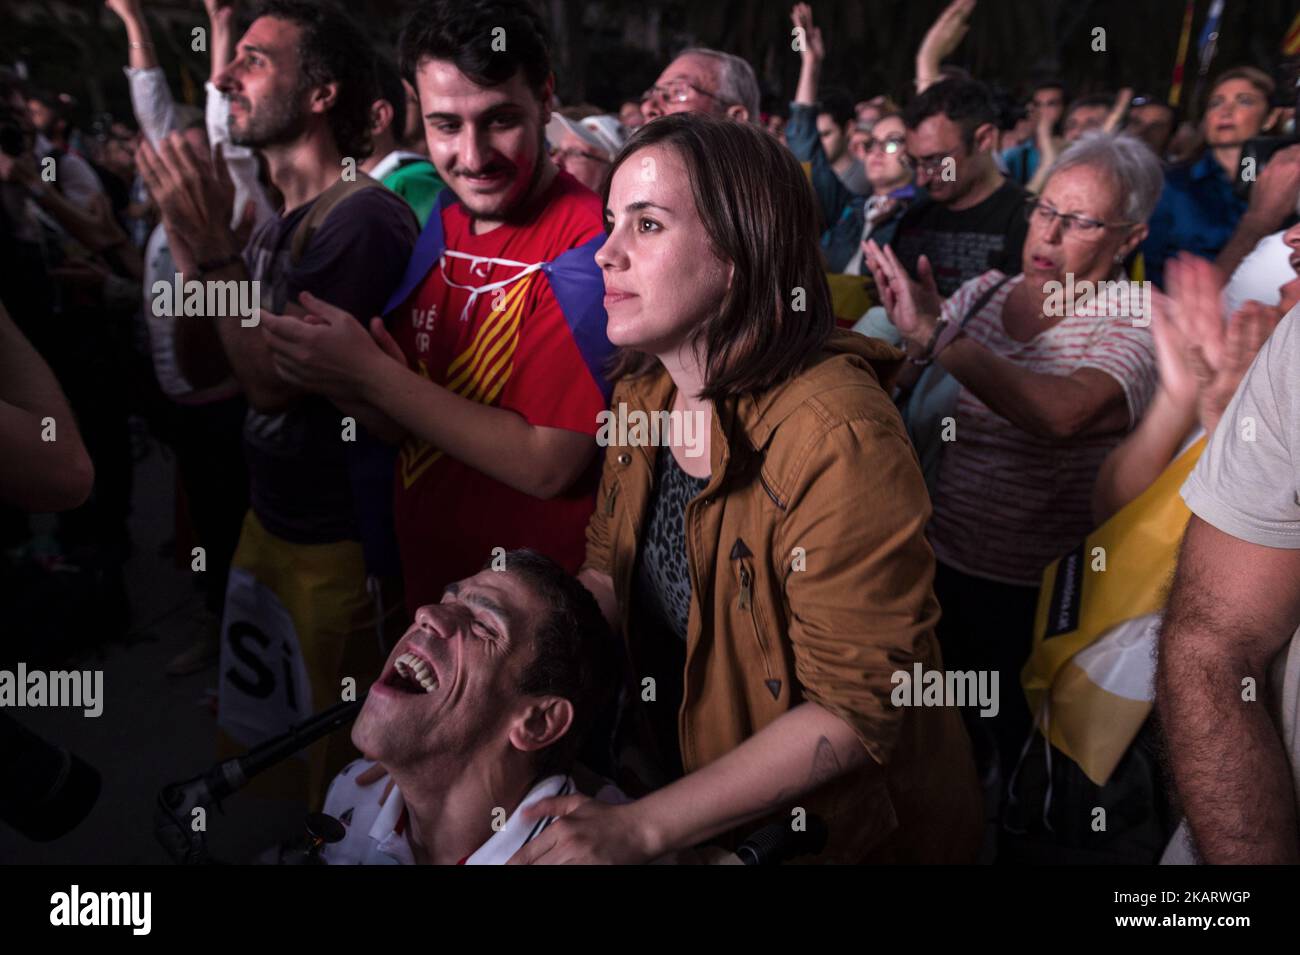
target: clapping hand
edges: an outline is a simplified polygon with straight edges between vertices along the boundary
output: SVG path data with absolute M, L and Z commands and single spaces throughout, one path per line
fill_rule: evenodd
M 879 290 L 883 304 L 891 321 L 902 335 L 912 343 L 922 347 L 927 343 L 941 314 L 943 302 L 935 281 L 931 265 L 927 257 L 922 255 L 917 262 L 918 282 L 909 276 L 890 246 L 881 247 L 873 240 L 868 240 L 863 247 L 865 260 Z
M 1168 294 L 1154 297 L 1153 331 L 1162 388 L 1179 404 L 1195 404 L 1198 418 L 1208 432 L 1214 429 L 1258 351 L 1283 317 L 1280 309 L 1252 301 L 1242 306 L 1225 324 L 1221 307 L 1222 277 L 1211 263 L 1185 252 L 1165 266 Z

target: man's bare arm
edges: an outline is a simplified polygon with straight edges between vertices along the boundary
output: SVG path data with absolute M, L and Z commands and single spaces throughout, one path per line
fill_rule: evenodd
M 579 478 L 592 461 L 598 448 L 591 435 L 559 428 L 534 426 L 514 411 L 490 406 L 461 396 L 391 361 L 387 374 L 369 377 L 360 397 L 408 434 L 423 439 L 456 459 L 521 492 L 546 500 L 563 493 Z
M 0 470 L 0 500 L 28 511 L 61 511 L 79 506 L 90 496 L 95 472 L 69 405 L 53 373 L 12 320 L 0 302 L 0 446 L 7 463 Z
M 1166 738 L 1174 781 L 1197 848 L 1207 863 L 1293 863 L 1300 861 L 1294 791 L 1286 751 L 1266 706 L 1266 675 L 1270 664 L 1300 624 L 1300 551 L 1271 548 L 1244 542 L 1193 516 L 1186 534 L 1160 640 L 1156 700 Z M 1247 677 L 1254 682 L 1253 701 L 1244 700 Z

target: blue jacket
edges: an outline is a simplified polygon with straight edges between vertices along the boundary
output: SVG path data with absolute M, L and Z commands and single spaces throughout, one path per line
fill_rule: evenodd
M 816 126 L 817 107 L 791 103 L 789 120 L 785 128 L 786 143 L 798 161 L 811 163 L 812 183 L 826 228 L 821 237 L 821 246 L 827 259 L 827 272 L 841 273 L 857 251 L 864 225 L 863 213 L 866 197 L 855 195 L 844 186 L 826 158 Z M 901 200 L 897 211 L 890 219 L 877 225 L 872 236 L 881 246 L 890 242 L 899 221 L 907 208 L 921 194 L 914 185 L 910 184 L 890 194 L 891 198 Z
M 1232 183 L 1208 150 L 1193 164 L 1170 169 L 1166 172 L 1165 185 L 1156 208 L 1149 221 L 1149 234 L 1141 247 L 1145 261 L 1145 277 L 1163 288 L 1164 263 L 1182 249 L 1212 260 L 1226 245 L 1247 207 L 1247 202 L 1233 194 Z

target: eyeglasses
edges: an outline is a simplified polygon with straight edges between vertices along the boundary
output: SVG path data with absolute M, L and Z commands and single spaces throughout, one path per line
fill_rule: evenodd
M 905 141 L 901 138 L 890 138 L 879 140 L 868 138 L 861 143 L 862 152 L 866 154 L 878 148 L 887 155 L 894 155 L 905 150 Z
M 648 89 L 642 96 L 641 102 L 645 103 L 657 97 L 662 98 L 665 102 L 684 103 L 690 100 L 693 94 L 697 94 L 710 97 L 721 103 L 726 103 L 727 101 L 713 93 L 685 80 L 673 80 L 662 86 L 655 85 Z
M 1046 229 L 1050 229 L 1054 221 L 1061 220 L 1063 234 L 1070 235 L 1082 240 L 1090 240 L 1098 238 L 1107 228 L 1127 228 L 1137 224 L 1130 222 L 1110 223 L 1074 214 L 1061 213 L 1043 201 L 1031 199 L 1026 203 L 1025 210 L 1026 217 L 1031 223 L 1035 221 Z
M 955 161 L 955 157 L 947 155 L 934 156 L 914 159 L 913 161 L 917 168 L 928 175 L 932 175 L 950 159 Z
M 591 152 L 573 148 L 568 148 L 564 149 L 551 149 L 550 154 L 551 158 L 555 160 L 573 161 L 579 158 L 583 158 L 602 163 L 609 163 L 610 161 L 607 157 Z

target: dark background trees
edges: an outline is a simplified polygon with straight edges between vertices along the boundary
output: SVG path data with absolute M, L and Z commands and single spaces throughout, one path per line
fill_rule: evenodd
M 609 109 L 648 86 L 675 51 L 693 43 L 721 48 L 742 55 L 756 67 L 765 92 L 784 99 L 792 93 L 799 61 L 791 47 L 789 4 L 779 0 L 533 0 L 552 28 L 559 94 L 564 102 L 590 101 Z M 1184 0 L 979 0 L 966 41 L 950 61 L 1017 92 L 1039 74 L 1060 74 L 1075 91 L 1113 90 L 1123 84 L 1160 96 L 1167 95 L 1184 11 Z M 130 115 L 120 68 L 126 59 L 124 31 L 99 0 L 0 0 L 0 63 L 23 62 L 38 84 L 74 95 L 87 115 L 108 110 L 118 116 Z M 907 95 L 915 50 L 945 0 L 817 0 L 813 9 L 830 47 L 822 82 L 845 87 L 855 94 Z M 1282 36 L 1298 9 L 1296 0 L 1228 0 L 1211 73 L 1243 62 L 1271 69 L 1278 59 Z M 148 4 L 163 62 L 179 96 L 199 103 L 207 56 L 191 50 L 191 29 L 204 23 L 200 0 L 157 0 Z M 409 1 L 363 0 L 346 5 L 381 45 L 390 49 Z M 1185 97 L 1194 93 L 1197 62 L 1195 45 L 1211 0 L 1197 0 Z M 1106 52 L 1093 51 L 1093 29 L 1105 29 Z

